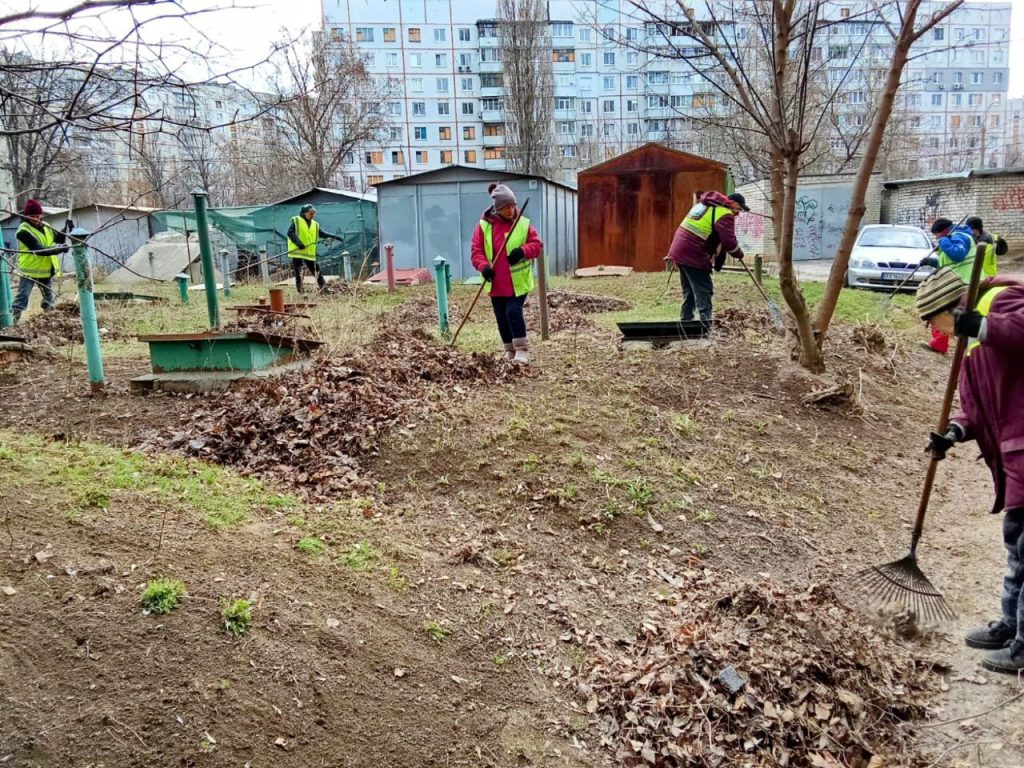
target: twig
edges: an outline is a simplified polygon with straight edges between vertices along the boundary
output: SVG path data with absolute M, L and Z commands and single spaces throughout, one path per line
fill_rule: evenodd
M 932 723 L 923 724 L 921 728 L 933 728 L 952 724 L 966 720 L 982 717 L 1019 700 L 1024 696 L 1024 690 L 1016 695 L 999 704 L 981 712 L 949 720 Z
M 987 741 L 962 742 L 951 747 L 943 752 L 933 761 L 928 764 L 925 768 L 934 768 L 942 763 L 945 757 L 956 750 L 978 746 L 1000 744 L 1005 745 L 1006 742 L 993 740 Z
M 144 748 L 148 749 L 148 745 L 136 731 L 129 726 L 119 721 L 115 718 L 108 715 L 109 718 L 112 722 L 128 731 L 137 738 Z
M 4 515 L 3 519 L 5 528 L 9 538 L 9 551 L 13 554 L 15 541 L 10 523 L 11 509 L 6 497 L 0 497 L 2 499 L 4 510 Z

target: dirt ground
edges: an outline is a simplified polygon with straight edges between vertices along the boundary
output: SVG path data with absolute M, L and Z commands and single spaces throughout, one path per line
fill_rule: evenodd
M 187 420 L 205 398 L 130 395 L 126 382 L 145 368 L 136 357 L 107 359 L 108 396 L 86 397 L 82 363 L 63 350 L 0 373 L 0 590 L 0 664 L 0 766 L 609 766 L 623 764 L 605 744 L 575 680 L 591 663 L 588 637 L 632 638 L 641 617 L 669 601 L 672 583 L 700 568 L 798 590 L 823 582 L 857 605 L 856 572 L 904 553 L 927 458 L 921 450 L 936 414 L 947 362 L 915 347 L 921 331 L 896 313 L 862 321 L 859 305 L 836 324 L 826 380 L 809 376 L 788 360 L 786 341 L 770 334 L 749 290 L 724 280 L 716 295 L 725 323 L 709 349 L 622 352 L 610 322 L 629 313 L 564 320 L 549 342 L 533 341 L 535 363 L 526 377 L 465 390 L 381 435 L 379 448 L 361 459 L 370 492 L 313 503 L 296 488 L 250 480 L 182 458 L 138 453 L 142 436 Z M 927 695 L 928 721 L 908 727 L 903 746 L 876 744 L 882 765 L 1010 767 L 1024 764 L 1018 681 L 984 672 L 959 634 L 996 614 L 1003 559 L 998 517 L 986 514 L 991 493 L 985 467 L 963 448 L 942 466 L 920 554 L 922 565 L 960 615 L 946 633 L 905 640 L 881 629 L 880 642 L 933 665 L 935 690 Z M 657 275 L 630 283 L 605 280 L 578 288 L 672 315 L 674 297 L 657 298 L 664 281 Z M 161 575 L 183 578 L 189 592 L 181 607 L 164 616 L 143 616 L 139 599 L 144 583 Z M 222 629 L 221 600 L 252 598 L 254 629 L 237 640 Z M 466 327 L 470 346 L 494 349 L 482 314 Z M 839 381 L 849 396 L 812 406 L 804 399 Z M 230 523 L 210 525 L 211 508 L 238 508 Z M 400 317 L 429 319 L 429 306 L 418 299 Z M 754 750 L 745 765 L 767 765 Z M 345 330 L 320 326 L 325 339 Z

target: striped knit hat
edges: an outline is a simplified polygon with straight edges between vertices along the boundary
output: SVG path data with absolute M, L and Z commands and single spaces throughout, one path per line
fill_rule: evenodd
M 916 293 L 915 304 L 918 313 L 922 320 L 926 322 L 935 316 L 943 312 L 954 308 L 968 292 L 968 287 L 961 278 L 952 269 L 945 267 L 932 274 L 921 283 Z

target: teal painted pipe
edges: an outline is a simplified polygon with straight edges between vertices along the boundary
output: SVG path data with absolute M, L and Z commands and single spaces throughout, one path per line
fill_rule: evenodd
M 447 261 L 439 255 L 433 261 L 435 273 L 435 282 L 439 325 L 442 338 L 447 340 L 450 336 L 449 321 Z
M 179 293 L 182 304 L 189 304 L 188 283 L 188 277 L 183 274 L 178 274 L 175 278 L 179 291 Z
M 89 235 L 89 231 L 77 226 L 70 234 L 74 241 L 73 251 L 80 308 L 80 312 L 91 390 L 95 394 L 103 391 L 105 384 L 98 328 L 93 291 L 93 282 L 84 239 Z
M 200 248 L 209 323 L 209 327 L 214 330 L 219 330 L 221 326 L 212 249 L 210 244 L 207 210 L 207 192 L 198 188 L 192 192 L 196 217 L 196 222 Z
M 6 328 L 13 325 L 12 301 L 12 296 L 10 278 L 10 269 L 6 259 L 0 255 L 0 328 Z

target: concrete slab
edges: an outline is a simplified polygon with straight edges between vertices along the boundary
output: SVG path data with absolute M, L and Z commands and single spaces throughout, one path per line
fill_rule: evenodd
M 633 268 L 625 266 L 597 266 L 595 267 L 589 267 L 579 268 L 574 271 L 573 277 L 579 278 L 612 276 L 627 276 L 633 272 Z
M 794 261 L 794 270 L 798 279 L 805 282 L 826 282 L 829 276 L 833 262 L 832 260 L 810 260 L 808 261 Z
M 313 364 L 313 359 L 303 359 L 280 365 L 253 371 L 190 371 L 150 374 L 140 376 L 131 380 L 131 389 L 136 392 L 163 391 L 177 393 L 204 393 L 224 390 L 239 382 L 275 377 L 293 371 L 306 369 Z

